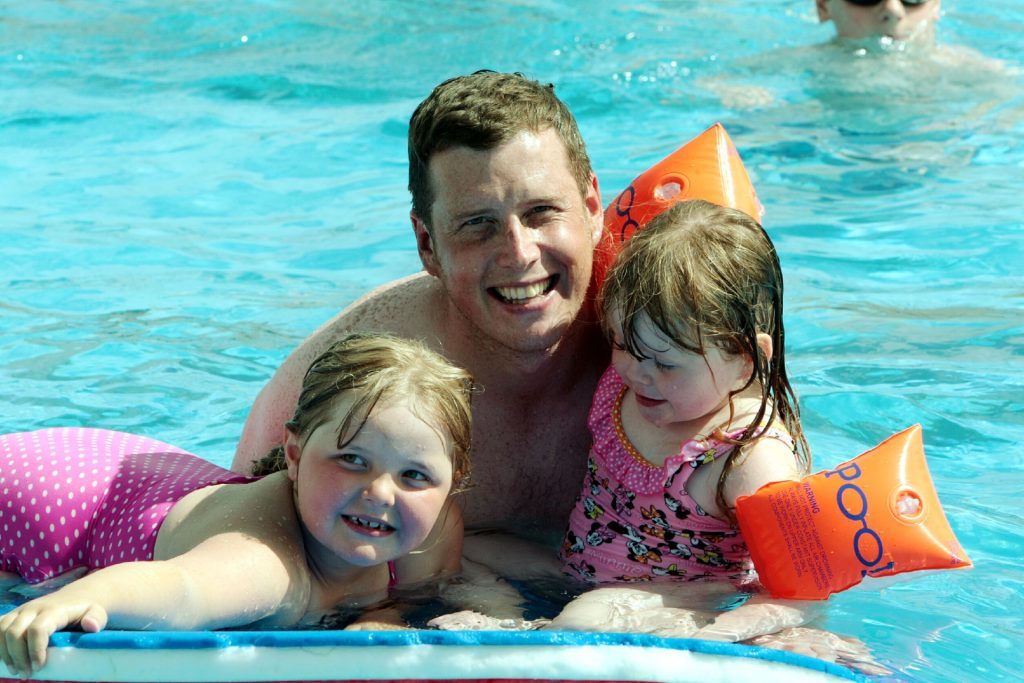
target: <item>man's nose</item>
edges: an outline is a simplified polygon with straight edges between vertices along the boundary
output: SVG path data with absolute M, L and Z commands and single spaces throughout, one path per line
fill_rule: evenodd
M 517 217 L 512 217 L 506 222 L 503 234 L 504 240 L 502 255 L 507 261 L 507 265 L 522 266 L 529 265 L 540 258 L 540 251 L 538 247 L 538 241 L 539 233 L 537 229 L 527 226 Z

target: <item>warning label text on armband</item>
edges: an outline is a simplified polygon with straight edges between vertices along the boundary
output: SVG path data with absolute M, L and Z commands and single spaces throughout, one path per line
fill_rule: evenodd
M 814 521 L 814 515 L 821 512 L 809 486 L 802 487 L 792 486 L 770 495 L 771 508 L 785 540 L 788 555 L 795 569 L 796 576 L 811 582 L 819 590 L 824 590 L 832 584 L 833 575 L 825 549 Z

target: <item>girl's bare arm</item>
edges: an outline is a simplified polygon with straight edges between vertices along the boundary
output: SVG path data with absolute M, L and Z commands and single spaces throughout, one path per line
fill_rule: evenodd
M 234 506 L 212 504 L 213 494 L 205 511 L 190 513 L 196 517 L 174 522 L 169 541 L 162 535 L 157 543 L 180 547 L 165 560 L 123 563 L 98 570 L 53 592 L 29 602 L 0 617 L 0 659 L 15 671 L 27 673 L 45 664 L 48 636 L 57 630 L 77 626 L 92 632 L 107 628 L 179 630 L 217 628 L 261 622 L 267 625 L 291 625 L 304 615 L 308 606 L 310 589 L 300 537 L 288 514 L 268 515 L 276 499 L 284 499 L 285 487 L 275 488 L 272 482 L 260 482 L 227 489 L 222 494 L 234 498 Z M 236 513 L 239 506 L 247 506 L 251 512 Z

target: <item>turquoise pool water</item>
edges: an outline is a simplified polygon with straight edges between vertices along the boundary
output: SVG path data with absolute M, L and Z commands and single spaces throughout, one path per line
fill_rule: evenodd
M 727 127 L 748 166 L 787 272 L 789 360 L 818 469 L 834 465 L 911 423 L 922 422 L 931 470 L 953 527 L 977 567 L 842 593 L 830 601 L 825 627 L 867 641 L 875 654 L 904 675 L 924 681 L 1015 680 L 1024 639 L 1024 503 L 1024 300 L 1022 218 L 1024 183 L 1024 6 L 1017 0 L 946 0 L 936 55 L 823 46 L 831 31 L 815 22 L 812 0 L 595 2 L 584 11 L 550 0 L 511 3 L 273 0 L 226 3 L 38 1 L 0 5 L 0 430 L 13 431 L 60 425 L 85 425 L 137 432 L 171 442 L 227 465 L 251 401 L 291 347 L 365 289 L 417 269 L 405 187 L 405 131 L 411 109 L 439 80 L 483 67 L 519 71 L 553 83 L 579 119 L 607 200 L 639 172 L 717 120 Z M 1006 63 L 992 66 L 948 45 Z

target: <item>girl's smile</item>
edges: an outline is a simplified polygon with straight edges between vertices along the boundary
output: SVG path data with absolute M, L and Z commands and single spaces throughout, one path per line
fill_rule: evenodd
M 395 531 L 395 528 L 384 522 L 364 517 L 358 516 L 342 515 L 343 521 L 347 524 L 357 533 L 361 533 L 370 536 L 384 536 L 389 535 Z
M 638 404 L 644 407 L 653 407 L 665 403 L 665 401 L 660 399 L 655 399 L 649 398 L 638 393 L 634 391 L 635 400 L 636 400 Z

